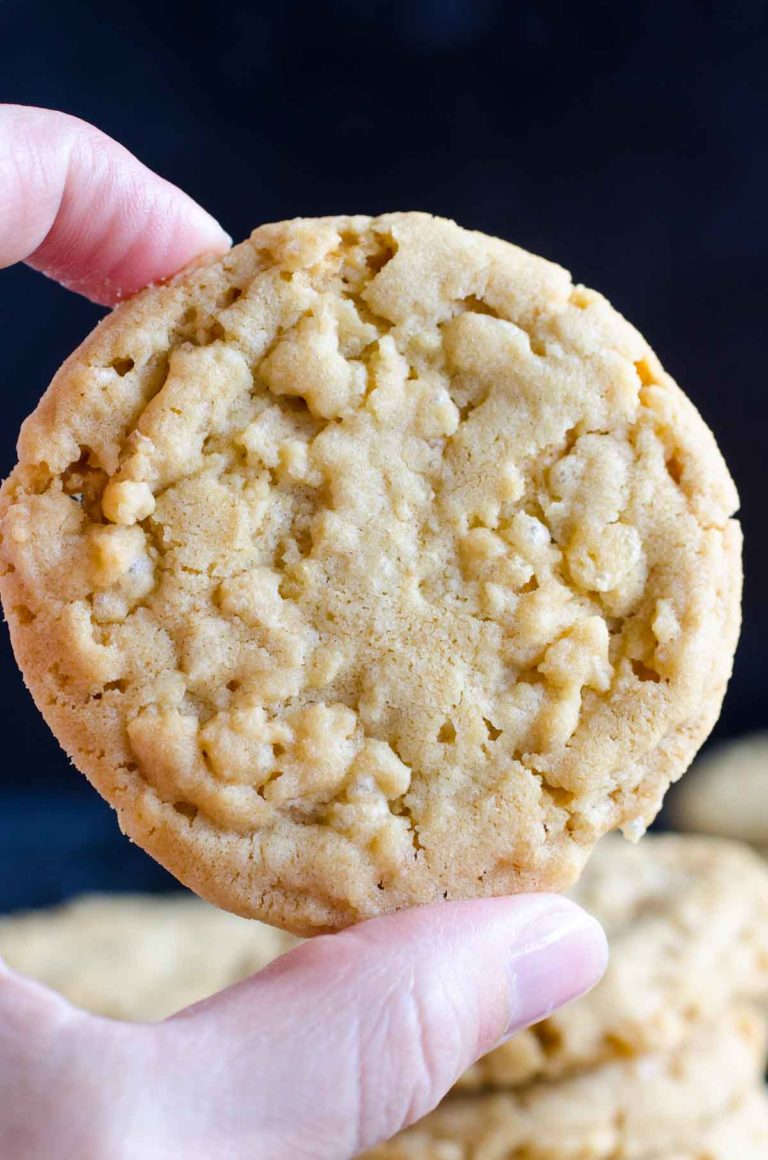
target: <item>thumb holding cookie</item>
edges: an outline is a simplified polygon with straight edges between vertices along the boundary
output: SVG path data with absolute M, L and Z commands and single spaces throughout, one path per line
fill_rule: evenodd
M 341 1160 L 386 1139 L 433 1108 L 470 1063 L 499 1042 L 590 988 L 605 968 L 605 939 L 597 923 L 567 899 L 543 895 L 440 904 L 384 917 L 300 945 L 251 978 L 158 1024 L 125 1024 L 84 1013 L 39 984 L 0 967 L 0 1154 L 30 1160 L 73 1155 L 153 1160 L 201 1160 L 216 1155 L 232 1160 Z

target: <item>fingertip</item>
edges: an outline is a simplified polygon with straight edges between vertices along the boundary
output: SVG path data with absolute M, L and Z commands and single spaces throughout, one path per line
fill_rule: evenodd
M 114 306 L 147 286 L 167 281 L 189 266 L 225 254 L 232 244 L 232 238 L 212 215 L 174 185 L 152 175 L 149 183 L 145 178 L 146 171 L 140 171 L 137 193 L 122 196 L 129 208 L 91 245 L 85 244 L 81 236 L 75 248 L 62 248 L 60 236 L 37 251 L 28 263 L 74 290 L 103 305 Z
M 545 1019 L 557 1009 L 589 992 L 602 978 L 608 962 L 608 946 L 605 932 L 594 918 L 570 900 L 559 898 L 532 920 L 521 936 L 513 942 L 509 964 L 509 1020 L 501 1040 L 507 1039 L 526 1027 Z
M 177 187 L 168 182 L 162 181 L 162 192 L 146 211 L 145 229 L 139 238 L 139 249 L 143 251 L 143 259 L 158 271 L 165 271 L 155 278 L 172 276 L 182 267 L 197 259 L 224 254 L 232 245 L 234 241 L 214 216 Z
M 608 963 L 608 945 L 604 931 L 594 917 L 565 896 L 543 893 L 449 902 L 419 907 L 364 922 L 329 938 L 328 950 L 349 962 L 372 954 L 379 965 L 385 956 L 411 964 L 416 976 L 438 974 L 444 987 L 453 987 L 458 1006 L 464 1003 L 474 1016 L 476 1032 L 464 1041 L 474 1058 L 530 1025 L 544 1019 L 556 1009 L 587 993 L 600 981 Z
M 113 305 L 149 284 L 167 280 L 195 260 L 224 253 L 233 241 L 212 215 L 181 190 L 148 169 L 120 145 L 86 122 L 51 110 L 0 105 L 0 158 L 7 159 L 0 196 L 6 210 L 0 217 L 0 267 L 23 261 L 69 288 L 103 305 Z
M 193 223 L 196 244 L 201 245 L 203 253 L 220 254 L 226 252 L 233 244 L 233 238 L 214 217 L 201 207 L 196 205 L 196 219 Z
M 170 213 L 165 220 L 159 213 L 144 237 L 139 237 L 132 250 L 126 250 L 115 268 L 107 272 L 101 282 L 95 283 L 91 274 L 79 287 L 68 283 L 70 289 L 75 289 L 103 305 L 113 306 L 130 297 L 147 286 L 168 281 L 188 266 L 221 256 L 231 248 L 233 240 L 216 219 L 193 202 L 190 208 Z

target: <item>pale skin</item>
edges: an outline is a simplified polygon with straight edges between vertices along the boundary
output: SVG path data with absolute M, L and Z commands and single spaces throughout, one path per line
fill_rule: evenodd
M 556 896 L 538 895 L 440 904 L 378 919 L 298 947 L 262 973 L 158 1025 L 128 1025 L 90 1016 L 33 981 L 0 966 L 0 1156 L 20 1160 L 347 1160 L 427 1113 L 468 1065 L 494 1045 L 592 987 L 606 967 L 606 943 L 598 924 L 573 904 Z M 203 253 L 224 252 L 231 240 L 202 208 L 93 127 L 62 113 L 0 105 L 0 268 L 22 261 L 98 303 L 110 306 L 148 283 L 163 279 Z

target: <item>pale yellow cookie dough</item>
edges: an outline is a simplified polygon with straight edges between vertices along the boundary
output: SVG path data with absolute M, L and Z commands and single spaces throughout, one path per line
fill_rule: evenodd
M 638 837 L 716 720 L 729 672 L 739 624 L 740 546 L 735 490 L 709 430 L 636 331 L 596 293 L 572 284 L 566 271 L 515 247 L 421 213 L 295 221 L 262 227 L 228 254 L 120 306 L 66 362 L 20 435 L 19 461 L 0 498 L 0 590 L 17 657 L 36 702 L 67 752 L 117 810 L 124 831 L 191 887 L 217 904 L 306 933 L 432 900 L 564 887 L 574 880 L 598 836 L 617 826 Z
M 491 1094 L 455 1096 L 444 1101 L 433 1113 L 391 1141 L 365 1154 L 365 1160 L 647 1160 L 651 1157 L 686 1157 L 690 1142 L 704 1137 L 722 1117 L 731 1116 L 758 1086 L 764 1061 L 765 1027 L 762 1019 L 750 1011 L 734 1012 L 718 1024 L 697 1028 L 686 1043 L 670 1053 L 642 1056 L 604 1066 L 561 1081 L 535 1083 L 527 1087 Z
M 638 847 L 610 835 L 599 843 L 571 896 L 600 920 L 607 933 L 611 954 L 606 976 L 591 993 L 496 1049 L 463 1075 L 460 1085 L 465 1088 L 506 1087 L 538 1077 L 556 1077 L 618 1057 L 675 1048 L 689 1035 L 693 1022 L 714 1018 L 737 1000 L 764 1001 L 768 995 L 768 868 L 750 849 L 724 840 L 704 837 L 649 834 Z
M 9 966 L 53 988 L 71 1002 L 95 1014 L 130 1021 L 155 1021 L 166 1017 L 258 971 L 295 944 L 291 936 L 270 927 L 229 914 L 192 897 L 162 897 L 123 895 L 87 895 L 58 908 L 0 918 L 0 953 Z
M 682 830 L 721 835 L 750 843 L 768 855 L 768 733 L 758 733 L 715 746 L 699 759 L 686 782 L 674 795 L 671 802 L 670 815 L 675 825 Z

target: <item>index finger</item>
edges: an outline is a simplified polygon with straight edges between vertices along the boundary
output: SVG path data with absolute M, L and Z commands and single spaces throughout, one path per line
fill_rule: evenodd
M 90 124 L 58 111 L 4 104 L 0 108 L 0 268 L 22 260 L 71 289 L 99 303 L 113 305 L 149 283 L 167 278 L 200 254 L 225 252 L 232 241 L 217 222 L 186 194 L 145 167 L 131 153 Z

